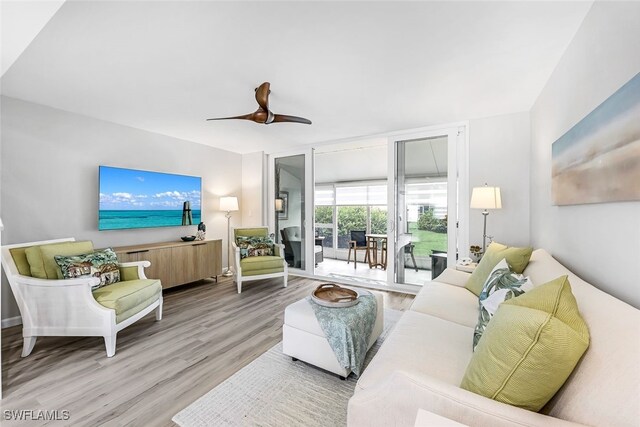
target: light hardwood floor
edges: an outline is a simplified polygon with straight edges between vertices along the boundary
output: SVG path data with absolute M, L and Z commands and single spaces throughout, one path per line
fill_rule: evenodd
M 118 334 L 116 356 L 107 359 L 102 338 L 39 337 L 31 356 L 20 358 L 22 341 L 20 325 L 2 331 L 3 390 L 4 398 L 0 404 L 1 410 L 69 410 L 71 418 L 65 422 L 51 422 L 45 425 L 95 426 L 99 425 L 172 426 L 171 417 L 279 342 L 281 338 L 284 309 L 287 305 L 306 296 L 319 282 L 309 279 L 291 277 L 287 289 L 283 288 L 278 279 L 248 282 L 239 296 L 231 279 L 221 279 L 219 283 L 209 280 L 165 291 L 163 320 L 156 323 L 152 314 Z M 385 307 L 400 310 L 407 310 L 413 299 L 412 295 L 384 292 Z M 3 419 L 0 423 L 4 426 L 17 425 L 41 425 L 46 423 L 12 423 Z

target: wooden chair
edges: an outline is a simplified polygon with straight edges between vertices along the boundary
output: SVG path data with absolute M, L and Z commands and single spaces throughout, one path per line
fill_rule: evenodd
M 357 266 L 357 250 L 365 250 L 365 257 L 364 262 L 369 262 L 369 252 L 367 246 L 366 231 L 362 231 L 350 231 L 350 235 L 351 239 L 348 243 L 349 247 L 348 258 L 347 263 L 349 264 L 351 257 L 352 249 L 354 254 L 354 270 Z

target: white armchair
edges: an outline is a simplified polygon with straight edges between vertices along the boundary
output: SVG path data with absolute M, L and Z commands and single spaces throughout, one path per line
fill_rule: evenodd
M 288 275 L 288 266 L 284 258 L 284 245 L 275 243 L 274 248 L 275 252 L 273 256 L 267 256 L 249 257 L 241 259 L 240 249 L 236 243 L 237 236 L 245 236 L 268 237 L 268 227 L 255 227 L 253 228 L 233 228 L 233 256 L 235 272 L 234 277 L 237 284 L 237 290 L 240 294 L 242 290 L 242 283 L 246 281 L 272 278 L 283 277 L 284 281 L 284 287 L 287 287 Z
M 116 336 L 119 331 L 134 323 L 152 311 L 156 310 L 156 321 L 162 318 L 162 293 L 159 281 L 148 280 L 144 273 L 144 268 L 150 266 L 150 261 L 132 262 L 119 264 L 122 273 L 126 268 L 128 279 L 99 289 L 104 289 L 114 286 L 112 296 L 99 303 L 91 288 L 100 282 L 96 277 L 59 280 L 40 279 L 28 276 L 28 270 L 25 266 L 24 250 L 29 247 L 66 242 L 75 242 L 72 238 L 2 246 L 2 264 L 22 317 L 24 343 L 22 357 L 28 356 L 33 349 L 38 336 L 103 336 L 108 358 L 115 354 Z M 150 296 L 143 304 L 132 308 L 123 306 L 122 301 L 116 300 L 117 290 L 128 287 L 129 294 L 143 290 Z

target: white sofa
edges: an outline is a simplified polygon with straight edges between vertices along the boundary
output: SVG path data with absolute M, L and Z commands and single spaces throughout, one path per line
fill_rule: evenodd
M 539 414 L 495 401 L 462 389 L 459 386 L 472 355 L 472 339 L 478 313 L 478 298 L 463 287 L 470 275 L 450 268 L 435 280 L 425 285 L 414 301 L 411 308 L 402 317 L 358 381 L 355 394 L 348 403 L 348 426 L 414 426 L 419 408 L 469 426 L 571 426 L 580 425 L 603 426 L 640 426 L 640 311 L 583 281 L 551 257 L 546 251 L 539 249 L 534 252 L 525 273 L 538 285 L 567 274 L 582 315 L 589 326 L 591 342 L 589 348 L 567 382 Z

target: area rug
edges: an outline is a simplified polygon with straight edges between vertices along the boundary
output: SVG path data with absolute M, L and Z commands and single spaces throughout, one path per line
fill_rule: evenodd
M 352 374 L 347 380 L 341 380 L 335 375 L 299 361 L 293 362 L 291 358 L 282 353 L 282 343 L 279 343 L 173 417 L 173 421 L 182 427 L 231 426 L 319 426 L 346 426 L 348 400 L 353 395 L 357 381 Z M 402 314 L 399 310 L 384 309 L 384 330 L 367 355 L 365 366 L 369 363 Z

